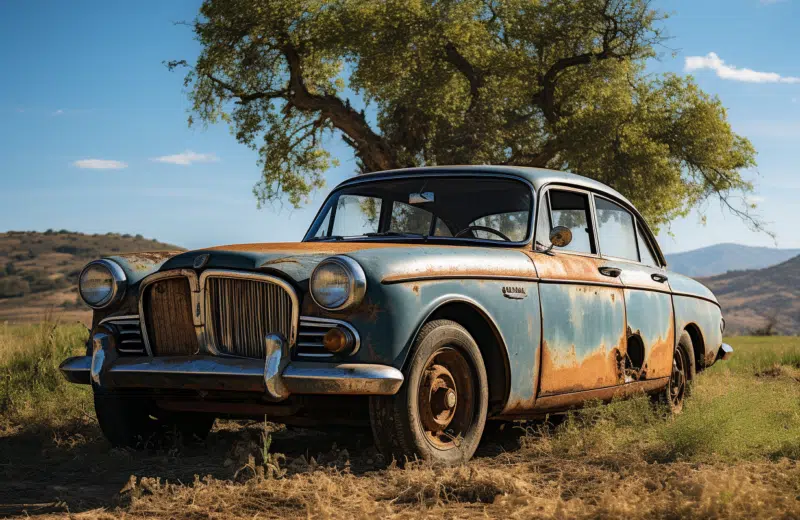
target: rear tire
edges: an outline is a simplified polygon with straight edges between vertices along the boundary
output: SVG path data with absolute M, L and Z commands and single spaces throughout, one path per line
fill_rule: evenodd
M 394 396 L 374 396 L 370 398 L 370 419 L 377 449 L 388 459 L 394 458 L 399 462 L 418 459 L 447 464 L 459 464 L 469 460 L 479 445 L 486 421 L 488 406 L 488 383 L 484 363 L 478 346 L 472 337 L 461 325 L 449 320 L 435 320 L 424 325 L 415 342 L 405 374 L 405 381 L 400 391 Z
M 691 394 L 691 386 L 695 377 L 696 373 L 694 353 L 692 341 L 690 336 L 685 330 L 681 336 L 674 353 L 672 370 L 669 381 L 666 387 L 659 395 L 659 401 L 669 406 L 672 413 L 677 414 L 681 412 L 684 404 L 684 399 Z
M 206 414 L 183 412 L 168 412 L 158 409 L 151 400 L 129 391 L 94 388 L 94 401 L 96 414 L 100 428 L 107 440 L 115 447 L 125 447 L 142 448 L 160 444 L 167 438 L 179 435 L 181 442 L 188 443 L 205 439 L 213 426 L 215 418 Z

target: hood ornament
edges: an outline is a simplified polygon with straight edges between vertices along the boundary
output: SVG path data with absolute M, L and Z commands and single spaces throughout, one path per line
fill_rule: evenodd
M 208 262 L 210 258 L 210 254 L 200 254 L 194 258 L 193 265 L 194 269 L 202 269 Z

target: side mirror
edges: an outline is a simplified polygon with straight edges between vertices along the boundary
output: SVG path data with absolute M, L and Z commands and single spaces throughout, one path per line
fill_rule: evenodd
M 563 248 L 570 244 L 572 240 L 572 233 L 570 229 L 566 227 L 562 226 L 557 226 L 551 229 L 549 236 L 550 243 L 554 246 Z

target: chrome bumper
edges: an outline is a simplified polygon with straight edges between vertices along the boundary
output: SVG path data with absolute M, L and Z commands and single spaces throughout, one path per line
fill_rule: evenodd
M 93 336 L 93 355 L 67 358 L 59 367 L 68 381 L 81 384 L 93 384 L 110 388 L 146 388 L 243 391 L 264 393 L 272 401 L 280 401 L 292 394 L 391 395 L 399 391 L 404 379 L 400 371 L 390 366 L 372 364 L 303 362 L 289 361 L 285 340 L 278 336 L 267 337 L 267 360 L 204 355 L 152 357 L 119 357 L 110 338 L 101 332 Z
M 728 360 L 733 354 L 733 348 L 729 345 L 723 342 L 717 354 L 716 360 Z

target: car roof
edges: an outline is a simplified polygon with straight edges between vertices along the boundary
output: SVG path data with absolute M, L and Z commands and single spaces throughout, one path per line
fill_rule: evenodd
M 635 209 L 632 203 L 621 194 L 609 186 L 589 178 L 571 173 L 541 168 L 510 166 L 478 165 L 470 165 L 468 166 L 439 166 L 423 167 L 389 170 L 359 175 L 342 182 L 339 187 L 370 180 L 382 180 L 394 177 L 414 175 L 435 175 L 445 173 L 463 173 L 471 175 L 482 174 L 490 175 L 497 174 L 516 176 L 529 182 L 537 191 L 542 187 L 548 184 L 567 184 L 608 194 L 624 202 Z

